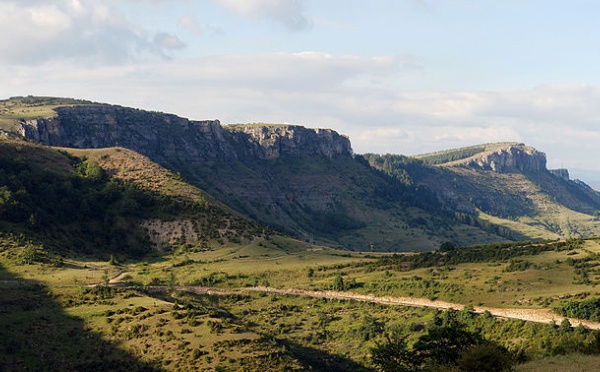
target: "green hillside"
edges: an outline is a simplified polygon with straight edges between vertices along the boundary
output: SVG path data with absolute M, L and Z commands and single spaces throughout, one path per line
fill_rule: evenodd
M 199 175 L 173 173 L 139 154 L 123 148 L 87 149 L 57 149 L 21 140 L 0 139 L 0 313 L 0 370 L 243 370 L 247 371 L 304 370 L 397 370 L 400 365 L 416 370 L 443 368 L 454 370 L 536 368 L 566 360 L 592 366 L 600 352 L 599 311 L 600 245 L 597 239 L 543 240 L 458 247 L 446 240 L 439 251 L 414 254 L 351 252 L 280 235 L 244 217 L 185 180 Z M 538 226 L 531 222 L 560 205 L 556 216 L 583 235 L 583 218 L 591 217 L 593 197 L 567 181 L 559 182 L 547 173 L 501 173 L 461 167 L 429 167 L 410 157 L 374 155 L 330 160 L 283 157 L 268 164 L 272 186 L 284 189 L 292 196 L 319 183 L 317 195 L 339 195 L 329 214 L 344 206 L 348 215 L 385 220 L 391 211 L 400 218 L 387 223 L 392 226 L 405 218 L 423 218 L 412 223 L 433 235 L 447 221 L 446 233 L 458 234 L 462 225 L 465 236 L 481 231 L 543 233 L 559 225 Z M 339 231 L 377 231 L 367 226 L 349 226 L 345 218 L 311 221 L 307 213 L 305 224 L 330 239 L 346 239 Z M 420 188 L 432 180 L 463 197 L 453 207 L 464 204 L 458 216 L 434 186 Z M 264 162 L 247 162 L 247 168 L 234 168 L 259 188 Z M 503 216 L 506 206 L 489 202 L 500 194 L 515 213 Z M 544 318 L 536 322 L 516 319 L 524 313 Z M 396 193 L 384 193 L 390 185 L 396 185 Z M 508 220 L 507 231 L 495 230 Z M 361 210 L 351 203 L 362 198 Z M 565 234 L 564 226 L 551 237 Z M 382 199 L 364 198 L 375 193 Z
M 57 107 L 79 105 L 88 105 L 93 103 L 89 101 L 68 98 L 46 97 L 37 97 L 30 96 L 26 97 L 15 97 L 4 100 L 0 100 L 0 129 L 10 133 L 17 133 L 17 124 L 24 119 L 34 119 L 40 117 L 54 117 L 58 114 L 53 110 Z
M 0 140 L 0 223 L 3 232 L 17 236 L 25 234 L 38 244 L 57 254 L 82 253 L 96 255 L 114 254 L 140 256 L 157 249 L 175 249 L 179 247 L 203 247 L 210 239 L 251 239 L 256 234 L 263 234 L 264 229 L 213 201 L 198 189 L 186 183 L 178 176 L 136 154 L 124 149 L 85 150 L 77 151 L 58 150 L 19 140 Z M 163 222 L 166 227 L 185 220 L 195 228 L 187 237 L 183 234 L 176 235 L 176 239 L 167 234 L 168 240 L 156 241 L 152 235 L 159 232 L 148 231 L 147 221 Z

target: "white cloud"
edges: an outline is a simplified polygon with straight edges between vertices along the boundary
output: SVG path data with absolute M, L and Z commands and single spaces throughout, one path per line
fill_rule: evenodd
M 92 0 L 4 0 L 0 5 L 0 63 L 15 64 L 36 64 L 67 59 L 74 59 L 95 65 L 119 63 L 143 59 L 150 56 L 166 57 L 168 51 L 182 48 L 183 44 L 176 36 L 157 31 L 146 30 L 132 23 L 115 7 L 113 2 L 100 2 Z M 149 35 L 155 34 L 154 41 Z
M 209 34 L 210 35 L 224 35 L 225 33 L 221 28 L 208 24 L 199 22 L 197 18 L 193 16 L 189 15 L 183 15 L 179 20 L 177 26 L 182 29 L 197 35 Z
M 280 0 L 276 1 L 272 0 L 215 0 L 218 2 L 243 15 L 259 19 L 268 19 L 280 23 L 292 31 L 300 31 L 311 27 L 311 22 L 303 13 L 303 0 Z
M 165 32 L 160 32 L 155 35 L 153 40 L 154 44 L 160 48 L 170 50 L 182 49 L 185 48 L 185 44 L 176 36 Z

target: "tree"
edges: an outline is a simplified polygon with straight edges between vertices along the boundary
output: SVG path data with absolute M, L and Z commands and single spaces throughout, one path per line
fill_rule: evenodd
M 368 341 L 370 339 L 374 338 L 383 331 L 384 327 L 384 323 L 375 318 L 371 314 L 366 313 L 363 317 L 363 321 L 359 329 L 359 331 L 364 341 Z
M 319 313 L 319 323 L 321 327 L 322 331 L 321 337 L 322 336 L 325 340 L 327 337 L 327 327 L 332 320 L 332 316 L 324 310 L 323 311 Z
M 571 328 L 572 326 L 568 318 L 564 318 L 560 325 L 560 333 L 567 333 L 571 332 Z
M 455 248 L 454 244 L 452 242 L 448 241 L 444 242 L 440 245 L 439 252 L 449 252 L 454 250 Z
M 406 336 L 401 335 L 397 332 L 393 332 L 392 334 L 386 334 L 384 342 L 376 342 L 376 346 L 371 349 L 371 360 L 378 370 L 386 372 L 418 371 L 421 363 L 416 355 L 407 348 Z
M 434 326 L 429 328 L 427 334 L 420 337 L 414 346 L 414 351 L 423 359 L 434 365 L 455 365 L 464 351 L 477 344 L 482 343 L 483 339 L 477 334 L 471 333 L 456 325 L 449 326 Z
M 485 343 L 483 344 L 476 345 L 463 352 L 457 363 L 461 370 L 468 372 L 477 372 L 481 371 L 496 372 L 510 371 L 512 368 L 514 363 L 510 353 L 503 347 L 490 343 Z
M 29 265 L 35 262 L 40 260 L 42 254 L 40 248 L 32 243 L 28 241 L 23 248 L 23 249 L 19 255 L 19 260 L 21 264 L 25 265 Z
M 175 275 L 174 272 L 170 271 L 167 280 L 168 291 L 171 292 L 172 292 L 177 284 L 177 280 Z
M 105 269 L 101 278 L 102 280 L 102 284 L 104 287 L 108 287 L 109 283 L 110 283 L 110 279 L 108 270 Z
M 337 274 L 333 281 L 332 288 L 333 290 L 340 291 L 344 290 L 345 288 L 343 277 L 339 274 Z

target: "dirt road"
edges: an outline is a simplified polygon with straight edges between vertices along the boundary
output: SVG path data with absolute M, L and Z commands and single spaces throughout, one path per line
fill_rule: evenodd
M 229 289 L 213 288 L 193 286 L 178 287 L 181 289 L 197 293 L 218 294 L 238 294 L 246 292 L 262 292 L 316 298 L 322 298 L 342 300 L 350 300 L 383 304 L 405 306 L 434 308 L 439 309 L 451 309 L 461 310 L 466 306 L 461 304 L 435 300 L 435 301 L 423 298 L 403 297 L 394 297 L 388 296 L 380 297 L 349 292 L 329 291 L 313 291 L 298 289 L 278 289 L 270 287 L 250 287 L 234 289 Z M 481 306 L 474 306 L 474 313 L 480 313 L 489 312 L 492 316 L 503 318 L 518 319 L 540 323 L 550 323 L 554 322 L 558 324 L 565 318 L 560 316 L 547 309 L 505 308 L 497 308 Z M 575 327 L 581 324 L 585 327 L 591 329 L 600 330 L 600 323 L 577 319 L 572 318 L 568 318 L 572 326 Z

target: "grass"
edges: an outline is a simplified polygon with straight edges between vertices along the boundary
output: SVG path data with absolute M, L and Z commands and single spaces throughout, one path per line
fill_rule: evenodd
M 517 366 L 516 371 L 521 372 L 577 372 L 600 371 L 600 356 L 595 356 L 574 354 L 572 355 L 551 357 L 527 363 Z
M 144 261 L 121 260 L 117 265 L 91 257 L 72 257 L 64 259 L 59 266 L 55 260 L 23 266 L 16 261 L 21 248 L 6 246 L 0 253 L 0 280 L 4 281 L 4 295 L 0 305 L 12 315 L 0 318 L 0 325 L 13 333 L 11 344 L 33 347 L 17 335 L 26 333 L 28 319 L 38 330 L 33 337 L 45 337 L 63 324 L 73 324 L 69 329 L 83 337 L 91 334 L 94 345 L 85 342 L 84 347 L 107 349 L 113 360 L 171 370 L 185 369 L 206 370 L 270 370 L 281 368 L 288 370 L 323 369 L 370 370 L 369 350 L 384 333 L 398 328 L 410 333 L 412 341 L 422 333 L 415 330 L 433 322 L 438 311 L 358 302 L 305 298 L 263 293 L 251 293 L 220 296 L 153 289 L 144 285 L 157 283 L 178 285 L 192 283 L 201 278 L 214 278 L 210 286 L 232 288 L 266 284 L 280 288 L 329 289 L 336 275 L 342 275 L 346 284 L 355 283 L 351 291 L 385 295 L 434 297 L 474 305 L 525 307 L 530 308 L 551 306 L 566 294 L 585 293 L 590 297 L 599 294 L 592 284 L 573 284 L 574 269 L 566 263 L 568 258 L 578 258 L 600 252 L 600 243 L 596 240 L 587 240 L 573 250 L 553 251 L 518 258 L 533 264 L 529 269 L 506 272 L 509 262 L 474 263 L 409 270 L 383 266 L 377 258 L 385 255 L 352 253 L 313 245 L 280 236 L 243 244 L 211 242 L 212 249 L 202 252 L 175 252 L 149 255 Z M 518 341 L 524 322 L 503 321 L 494 325 L 481 319 L 486 336 L 518 347 L 523 342 L 541 344 L 531 340 Z M 123 272 L 129 273 L 122 281 L 141 285 L 127 289 L 88 288 L 88 284 L 97 283 Z M 369 337 L 365 332 L 365 313 L 374 318 L 377 331 Z M 14 361 L 26 354 L 31 367 L 39 366 L 35 353 L 15 353 Z M 60 347 L 64 356 L 80 353 L 79 348 L 68 343 Z M 44 310 L 30 305 L 41 300 L 54 315 L 47 315 Z M 552 326 L 531 325 L 540 336 Z M 10 302 L 11 298 L 27 298 L 33 296 L 33 301 Z M 430 288 L 422 286 L 427 281 Z
M 461 162 L 477 154 L 480 154 L 484 152 L 491 152 L 511 146 L 523 146 L 523 143 L 513 142 L 501 142 L 499 143 L 492 143 L 461 148 L 445 150 L 413 156 L 413 157 L 433 164 L 437 164 L 451 162 L 452 160 Z
M 5 100 L 0 100 L 0 128 L 11 133 L 15 133 L 17 128 L 17 124 L 22 120 L 42 118 L 56 117 L 55 107 L 68 106 L 86 104 L 91 104 L 91 102 L 66 98 L 42 97 L 17 97 Z

